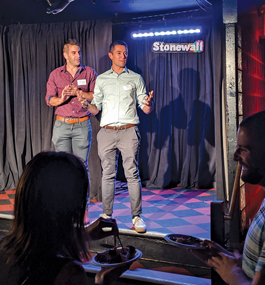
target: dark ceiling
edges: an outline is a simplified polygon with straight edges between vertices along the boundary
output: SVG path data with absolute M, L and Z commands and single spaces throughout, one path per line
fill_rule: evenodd
M 177 13 L 185 13 L 191 10 L 198 10 L 205 14 L 211 7 L 210 0 L 75 0 L 68 5 L 64 10 L 57 14 L 47 14 L 47 8 L 50 8 L 48 1 L 52 4 L 58 4 L 60 6 L 70 0 L 1 0 L 0 20 L 0 24 L 32 23 L 49 22 L 75 21 L 105 18 L 109 18 L 115 21 L 119 19 L 130 18 L 146 15 L 145 16 L 164 13 L 166 14 Z
M 108 18 L 112 19 L 112 22 L 117 22 L 122 21 L 125 19 L 134 19 L 140 17 L 147 18 L 154 15 L 165 15 L 165 17 L 179 17 L 179 15 L 186 16 L 193 12 L 200 13 L 203 15 L 211 14 L 211 3 L 223 0 L 0 0 L 0 24 L 5 25 L 21 23 L 39 23 L 71 21 L 78 21 L 95 19 Z M 264 0 L 238 0 L 238 4 L 240 11 L 255 9 L 265 2 Z M 68 6 L 62 11 L 57 14 L 47 14 L 47 10 L 51 6 L 47 3 L 49 2 L 56 8 L 62 6 L 63 3 L 70 2 Z

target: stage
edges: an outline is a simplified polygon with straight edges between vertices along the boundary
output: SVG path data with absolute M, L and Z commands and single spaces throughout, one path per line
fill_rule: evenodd
M 147 227 L 147 232 L 153 232 L 163 234 L 180 233 L 202 238 L 210 238 L 210 202 L 216 199 L 216 189 L 184 189 L 178 187 L 170 189 L 152 189 L 142 188 L 142 204 L 143 210 L 142 217 L 146 223 Z M 132 225 L 129 196 L 127 191 L 115 196 L 113 218 L 115 218 L 120 229 L 127 230 L 131 229 Z M 13 209 L 15 190 L 0 191 L 0 214 L 13 215 Z M 92 199 L 89 208 L 89 216 L 91 221 L 95 220 L 102 212 L 102 203 Z
M 157 282 L 157 284 L 207 284 L 210 282 L 210 271 L 198 260 L 184 250 L 169 244 L 163 239 L 166 234 L 174 233 L 191 235 L 197 237 L 210 239 L 210 205 L 211 201 L 216 200 L 216 189 L 185 189 L 178 187 L 170 189 L 142 189 L 142 200 L 143 210 L 142 217 L 145 221 L 147 226 L 147 232 L 144 234 L 139 234 L 132 230 L 131 214 L 129 196 L 125 186 L 121 191 L 117 189 L 118 194 L 115 196 L 113 218 L 116 219 L 120 232 L 121 238 L 124 243 L 133 245 L 143 252 L 143 256 L 140 261 L 133 264 L 134 267 L 124 275 L 131 279 L 130 274 L 136 275 L 132 278 L 139 278 L 137 282 L 158 279 L 164 278 L 162 283 Z M 14 202 L 15 190 L 9 190 L 0 192 L 0 216 L 3 228 L 1 232 L 1 237 L 6 233 L 12 219 Z M 90 243 L 90 251 L 92 254 L 104 250 L 108 247 L 114 246 L 113 242 L 113 238 L 110 238 Z M 102 212 L 102 203 L 92 200 L 89 207 L 89 215 L 91 222 L 99 217 Z M 84 266 L 89 277 L 89 273 L 93 277 L 97 268 L 93 267 L 90 263 L 86 263 Z M 201 277 L 193 283 L 189 280 L 189 276 L 194 276 Z M 181 274 L 184 283 L 179 278 L 176 274 Z M 175 283 L 177 279 L 179 283 Z

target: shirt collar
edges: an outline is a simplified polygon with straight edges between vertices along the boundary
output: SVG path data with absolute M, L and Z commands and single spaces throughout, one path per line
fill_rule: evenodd
M 126 65 L 121 73 L 127 72 L 128 74 L 129 72 L 129 71 L 127 67 L 126 68 Z M 110 74 L 114 73 L 113 68 L 112 70 L 112 66 L 110 70 L 109 69 L 109 74 Z
M 80 66 L 77 72 L 81 72 L 81 71 L 86 69 L 84 65 L 82 64 L 80 64 Z M 61 68 L 61 72 L 66 72 L 67 71 L 66 68 L 66 62 Z

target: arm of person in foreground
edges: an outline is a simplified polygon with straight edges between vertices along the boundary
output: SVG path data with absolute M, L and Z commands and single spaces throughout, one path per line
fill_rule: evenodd
M 198 258 L 202 260 L 203 262 L 207 264 L 209 259 L 213 257 L 211 256 L 218 256 L 219 253 L 223 253 L 229 256 L 232 256 L 233 258 L 234 254 L 233 253 L 227 250 L 217 243 L 213 241 L 209 240 L 205 240 L 201 242 L 201 244 L 204 249 L 195 249 L 189 250 L 190 252 Z
M 104 219 L 101 217 L 99 217 L 99 218 L 89 225 L 90 226 L 85 227 L 85 230 L 86 232 L 92 240 L 96 240 L 100 239 L 113 235 L 117 237 L 119 234 L 118 227 L 115 219 Z M 104 228 L 111 228 L 111 230 L 105 231 Z
M 213 257 L 208 261 L 208 265 L 215 269 L 215 270 L 226 283 L 230 285 L 260 285 L 264 284 L 265 271 L 265 267 L 260 271 L 256 271 L 253 280 L 249 279 L 244 273 L 241 267 L 241 256 L 237 253 L 235 252 L 233 257 L 227 255 L 223 253 L 220 253 L 219 256 Z
M 244 273 L 242 269 L 242 256 L 236 251 L 233 253 L 228 251 L 213 241 L 206 240 L 201 243 L 205 246 L 205 250 L 201 249 L 195 250 L 190 250 L 190 252 L 209 266 L 213 268 L 227 284 L 232 285 L 260 285 L 264 284 L 265 272 L 265 267 L 260 271 L 256 271 L 253 280 L 250 280 Z

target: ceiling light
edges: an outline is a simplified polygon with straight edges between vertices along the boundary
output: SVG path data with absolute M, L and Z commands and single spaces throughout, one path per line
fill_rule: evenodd
M 158 36 L 167 36 L 179 34 L 180 35 L 193 34 L 197 34 L 201 33 L 201 28 L 193 28 L 189 29 L 185 28 L 187 29 L 181 29 L 175 30 L 177 29 L 167 30 L 160 30 L 162 29 L 155 31 L 142 31 L 132 32 L 131 34 L 133 38 L 151 37 Z

